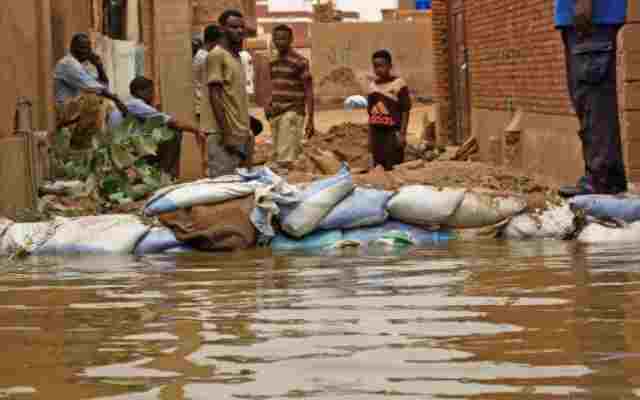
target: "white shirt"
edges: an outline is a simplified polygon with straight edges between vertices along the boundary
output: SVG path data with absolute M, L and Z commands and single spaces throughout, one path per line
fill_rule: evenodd
M 242 64 L 244 68 L 247 81 L 246 86 L 248 95 L 255 95 L 254 80 L 254 68 L 253 61 L 252 57 L 248 51 L 243 50 L 238 54 L 240 55 Z

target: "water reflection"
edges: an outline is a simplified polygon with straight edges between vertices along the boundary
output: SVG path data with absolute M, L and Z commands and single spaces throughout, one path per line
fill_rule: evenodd
M 275 256 L 263 251 L 230 255 L 183 255 L 142 258 L 112 258 L 34 259 L 4 268 L 0 278 L 0 342 L 4 344 L 4 362 L 0 368 L 0 398 L 139 399 L 273 399 L 296 398 L 343 399 L 471 398 L 476 399 L 591 399 L 634 398 L 640 391 L 640 348 L 637 344 L 640 251 L 632 247 L 585 247 L 565 242 L 500 243 L 496 242 L 455 242 L 443 247 L 375 257 L 368 255 L 323 256 Z

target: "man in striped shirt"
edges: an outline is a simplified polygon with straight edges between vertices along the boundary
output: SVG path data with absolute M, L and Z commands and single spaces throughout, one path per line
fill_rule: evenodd
M 264 109 L 272 128 L 274 148 L 273 160 L 276 167 L 288 170 L 302 152 L 302 142 L 304 135 L 305 116 L 309 115 L 306 126 L 306 134 L 309 139 L 314 133 L 314 105 L 312 79 L 308 60 L 292 49 L 293 37 L 293 31 L 287 25 L 280 25 L 274 28 L 272 39 L 278 53 L 270 63 L 271 84 L 272 88 L 271 103 Z

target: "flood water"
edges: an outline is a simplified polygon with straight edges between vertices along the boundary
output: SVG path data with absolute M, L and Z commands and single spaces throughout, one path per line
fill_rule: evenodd
M 38 258 L 0 267 L 0 399 L 191 399 L 398 399 L 632 399 L 640 396 L 640 250 L 637 246 L 587 247 L 567 242 L 487 242 L 453 242 L 442 246 L 386 256 L 272 256 L 268 251 L 227 255 L 176 255 L 141 258 Z

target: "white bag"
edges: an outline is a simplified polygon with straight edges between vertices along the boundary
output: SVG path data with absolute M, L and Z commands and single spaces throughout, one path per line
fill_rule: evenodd
M 465 189 L 440 189 L 430 186 L 415 185 L 402 188 L 388 203 L 388 211 L 393 218 L 406 223 L 419 225 L 440 224 L 444 223 L 458 208 L 464 199 L 465 193 Z
M 0 235 L 0 254 L 6 255 L 15 253 L 19 250 L 23 250 L 31 252 L 45 243 L 55 234 L 55 225 L 51 222 L 41 222 L 37 223 L 16 223 L 12 224 L 6 228 L 4 235 Z
M 636 242 L 640 242 L 640 222 L 635 222 L 620 228 L 607 227 L 595 222 L 592 222 L 587 225 L 580 234 L 577 239 L 579 242 L 592 244 L 605 243 L 622 243 L 627 242 L 631 243 Z
M 56 254 L 132 254 L 137 244 L 151 228 L 142 223 L 137 216 L 122 214 L 120 215 L 108 215 L 84 217 L 71 219 L 57 217 L 51 225 L 53 233 L 44 243 L 33 247 L 30 253 L 37 255 Z
M 516 216 L 512 219 L 504 229 L 502 233 L 506 239 L 557 239 L 561 240 L 566 238 L 574 232 L 576 228 L 574 221 L 575 217 L 568 204 L 563 206 L 551 208 L 539 214 L 524 214 Z
M 281 213 L 282 217 L 282 229 L 291 236 L 298 238 L 302 237 L 314 231 L 324 217 L 328 215 L 334 207 L 354 190 L 352 176 L 345 166 L 341 171 L 333 177 L 318 181 L 313 183 L 305 190 L 301 194 L 301 202 L 290 210 L 283 207 Z
M 522 212 L 527 206 L 526 202 L 523 198 L 501 196 L 494 194 L 469 191 L 464 195 L 463 201 L 451 217 L 446 220 L 445 225 L 454 228 L 477 228 L 495 225 Z
M 205 179 L 186 184 L 178 185 L 162 189 L 155 194 L 145 205 L 144 213 L 148 216 L 153 216 L 165 213 L 173 212 L 179 209 L 200 205 L 221 203 L 225 201 L 248 196 L 254 193 L 255 185 L 250 183 L 240 182 L 221 182 L 218 180 Z

